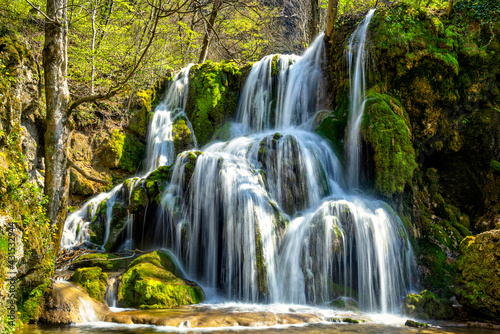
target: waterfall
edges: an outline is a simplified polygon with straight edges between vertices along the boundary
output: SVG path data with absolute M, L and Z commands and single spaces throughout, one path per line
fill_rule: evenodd
M 365 50 L 366 38 L 369 24 L 376 9 L 371 9 L 366 16 L 358 25 L 355 31 L 350 38 L 347 50 L 347 59 L 349 68 L 350 96 L 349 118 L 346 144 L 348 180 L 350 187 L 355 188 L 359 186 L 360 160 L 360 129 L 365 103 L 365 71 L 368 55 Z
M 123 184 L 116 186 L 109 192 L 100 194 L 87 201 L 80 209 L 69 215 L 65 221 L 61 243 L 62 247 L 67 248 L 79 246 L 98 246 L 103 252 L 109 237 L 113 214 L 114 204 L 123 204 L 124 198 L 130 199 L 130 193 L 136 184 L 158 167 L 174 163 L 173 124 L 176 119 L 181 117 L 186 120 L 186 124 L 191 131 L 196 147 L 196 139 L 191 125 L 184 112 L 187 100 L 189 70 L 193 64 L 190 64 L 175 75 L 170 82 L 164 99 L 156 108 L 148 130 L 146 166 L 143 174 L 138 177 L 128 180 L 129 195 L 122 194 Z M 101 205 L 106 205 L 106 213 L 104 225 L 104 239 L 91 241 L 92 237 L 89 232 L 91 225 L 97 223 Z M 126 226 L 126 241 L 122 247 L 132 247 L 133 215 L 128 211 Z
M 288 127 L 292 125 L 300 125 L 306 122 L 316 110 L 318 86 L 322 79 L 321 62 L 324 52 L 323 39 L 325 34 L 321 34 L 311 45 L 302 57 L 291 55 L 270 55 L 255 63 L 251 70 L 241 94 L 237 118 L 244 126 L 246 131 L 255 132 L 273 128 L 279 129 Z
M 368 197 L 352 195 L 353 187 L 357 187 L 359 132 L 364 98 L 365 34 L 374 11 L 370 11 L 351 37 L 348 49 L 352 96 L 347 145 L 349 156 L 347 172 L 327 141 L 312 131 L 311 120 L 320 107 L 320 90 L 323 85 L 322 64 L 324 56 L 323 35 L 319 36 L 302 56 L 270 55 L 254 64 L 242 90 L 234 129 L 239 129 L 228 142 L 211 142 L 201 151 L 186 151 L 178 154 L 169 170 L 171 174 L 170 181 L 162 191 L 157 213 L 150 215 L 155 218 L 141 223 L 153 233 L 148 248 L 161 247 L 169 249 L 184 266 L 186 275 L 208 289 L 225 298 L 255 303 L 263 302 L 276 303 L 323 304 L 340 297 L 356 299 L 361 309 L 368 311 L 399 312 L 401 301 L 411 283 L 412 250 L 403 223 L 387 204 Z M 179 73 L 170 88 L 165 101 L 157 109 L 149 128 L 147 172 L 174 161 L 172 145 L 172 121 L 178 113 L 185 117 L 184 110 L 189 67 Z M 142 179 L 138 178 L 127 182 L 128 191 L 142 185 Z M 133 216 L 129 215 L 127 244 L 133 242 L 132 227 Z M 96 201 L 108 198 L 109 194 L 97 197 Z

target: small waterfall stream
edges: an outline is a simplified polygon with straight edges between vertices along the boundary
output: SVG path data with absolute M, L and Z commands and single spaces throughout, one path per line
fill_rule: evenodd
M 352 189 L 358 186 L 359 160 L 359 134 L 364 101 L 364 73 L 366 32 L 374 11 L 370 11 L 352 35 L 348 49 L 351 80 L 351 111 L 346 144 L 348 167 L 345 171 L 340 160 L 326 141 L 312 131 L 310 120 L 318 109 L 318 92 L 322 84 L 321 65 L 324 55 L 322 34 L 302 56 L 269 55 L 254 64 L 241 93 L 234 135 L 229 141 L 209 143 L 201 152 L 189 150 L 173 157 L 172 119 L 184 111 L 189 72 L 189 66 L 178 73 L 171 85 L 164 101 L 156 110 L 149 131 L 146 173 L 173 162 L 171 181 L 162 193 L 160 208 L 155 221 L 143 223 L 154 225 L 154 247 L 164 247 L 172 251 L 182 263 L 188 275 L 204 287 L 228 299 L 257 303 L 323 304 L 343 296 L 356 299 L 362 310 L 398 313 L 403 296 L 411 285 L 412 249 L 402 222 L 387 204 L 367 197 L 352 195 Z M 109 193 L 98 195 L 69 217 L 66 223 L 62 245 L 68 248 L 90 239 L 85 233 L 95 213 L 94 207 L 106 198 L 112 208 L 122 187 L 118 186 Z M 134 217 L 129 217 L 129 231 Z
M 351 35 L 346 53 L 349 67 L 350 89 L 350 98 L 349 117 L 346 146 L 347 158 L 348 181 L 351 188 L 355 188 L 359 186 L 360 160 L 360 130 L 365 103 L 365 71 L 368 55 L 365 50 L 366 38 L 369 24 L 376 9 L 371 9 L 366 16 L 358 25 L 354 33 Z

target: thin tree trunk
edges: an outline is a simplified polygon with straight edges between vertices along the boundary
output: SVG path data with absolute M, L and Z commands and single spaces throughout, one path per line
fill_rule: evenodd
M 327 22 L 325 34 L 325 38 L 327 42 L 330 42 L 333 37 L 335 33 L 335 22 L 337 17 L 339 0 L 329 0 L 328 4 L 327 15 Z
M 69 134 L 68 121 L 69 93 L 67 79 L 67 0 L 47 0 L 47 15 L 52 21 L 45 24 L 45 42 L 43 52 L 43 62 L 45 82 L 46 106 L 46 123 L 47 127 L 45 135 L 45 194 L 48 200 L 47 207 L 47 214 L 52 224 L 58 227 L 58 236 L 54 242 L 58 249 L 65 219 L 69 189 L 69 179 L 67 153 Z
M 453 0 L 448 0 L 448 2 L 447 17 L 450 18 L 451 16 L 451 15 L 453 8 Z
M 319 33 L 319 17 L 320 11 L 319 0 L 310 0 L 310 10 L 309 31 L 309 42 L 310 44 Z
M 202 47 L 198 63 L 204 63 L 206 59 L 208 53 L 208 49 L 210 42 L 211 37 L 214 27 L 215 22 L 222 0 L 214 0 L 214 3 L 212 11 L 210 16 L 209 21 L 203 41 Z
M 95 0 L 95 4 L 94 5 L 94 0 L 91 0 L 91 12 L 92 28 L 91 53 L 91 94 L 94 94 L 95 86 L 95 53 L 96 33 L 97 35 L 96 28 L 96 20 L 97 4 L 97 0 Z

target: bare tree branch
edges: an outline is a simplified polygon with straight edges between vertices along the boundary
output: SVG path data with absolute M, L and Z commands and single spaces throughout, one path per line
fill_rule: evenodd
M 83 176 L 87 179 L 92 181 L 106 185 L 107 185 L 111 184 L 109 182 L 93 176 L 87 174 L 83 169 L 76 165 L 73 161 L 68 158 L 68 162 L 69 166 L 73 168 Z

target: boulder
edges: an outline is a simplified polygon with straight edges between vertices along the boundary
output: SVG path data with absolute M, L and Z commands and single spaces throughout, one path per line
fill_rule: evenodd
M 205 297 L 203 290 L 195 283 L 184 278 L 175 259 L 166 251 L 158 250 L 153 252 L 143 255 L 133 261 L 129 266 L 126 272 L 120 276 L 118 291 L 118 305 L 127 307 L 146 308 L 170 308 L 185 305 L 200 303 Z
M 469 314 L 479 316 L 486 319 L 500 321 L 500 230 L 492 230 L 473 236 L 468 236 L 460 243 L 460 255 L 457 260 L 459 272 L 456 290 L 458 300 Z

